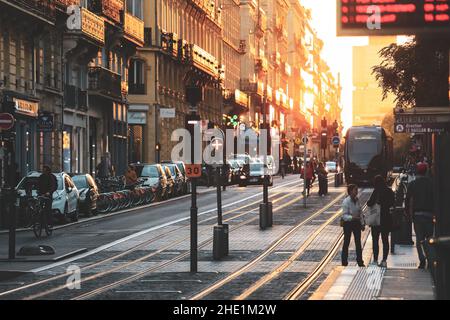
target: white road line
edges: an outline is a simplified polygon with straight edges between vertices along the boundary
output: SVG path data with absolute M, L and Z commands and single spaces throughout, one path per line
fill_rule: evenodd
M 116 245 L 135 238 L 150 232 L 190 219 L 189 215 L 188 217 L 183 218 L 173 221 L 138 232 L 99 247 L 78 256 L 73 257 L 68 259 L 41 267 L 29 271 L 35 273 L 44 271 L 53 268 L 87 257 L 112 247 Z M 253 195 L 248 197 L 229 204 L 223 206 L 223 208 L 231 206 L 248 200 L 255 197 L 262 195 L 262 192 Z M 299 183 L 298 179 L 297 181 L 290 182 L 270 189 L 272 190 L 280 188 L 297 183 Z M 213 212 L 218 209 L 211 209 L 200 213 L 199 212 L 198 216 Z

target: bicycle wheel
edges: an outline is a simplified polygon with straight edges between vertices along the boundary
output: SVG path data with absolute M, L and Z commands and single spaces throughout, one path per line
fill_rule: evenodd
M 40 212 L 37 216 L 37 219 L 34 221 L 33 226 L 33 231 L 36 237 L 36 238 L 40 238 L 42 234 L 42 226 L 43 228 L 42 221 L 42 215 Z
M 45 218 L 45 231 L 47 236 L 51 236 L 53 231 L 54 224 L 53 222 L 53 218 L 52 214 L 48 215 L 49 214 L 44 214 Z

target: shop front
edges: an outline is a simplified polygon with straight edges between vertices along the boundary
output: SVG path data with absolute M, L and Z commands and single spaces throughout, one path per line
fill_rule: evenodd
M 144 147 L 145 143 L 144 132 L 144 128 L 147 124 L 147 114 L 149 109 L 149 105 L 144 105 L 130 104 L 128 112 L 128 145 L 129 149 L 128 152 L 129 162 L 132 163 L 140 162 L 144 162 Z

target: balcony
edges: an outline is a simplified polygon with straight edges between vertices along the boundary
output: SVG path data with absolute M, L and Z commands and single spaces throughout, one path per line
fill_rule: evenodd
M 146 93 L 146 88 L 144 83 L 129 83 L 128 86 L 128 93 L 131 95 L 145 95 Z
M 179 52 L 178 49 L 178 45 L 179 45 L 178 41 L 178 37 L 176 33 L 168 33 L 164 31 L 161 31 L 161 46 L 163 51 L 173 57 L 177 57 Z
M 65 106 L 69 108 L 78 109 L 83 111 L 87 111 L 87 92 L 78 87 L 70 85 L 66 85 L 65 87 L 64 94 L 64 98 Z
M 261 58 L 257 58 L 255 64 L 255 71 L 258 73 L 263 72 L 267 72 L 268 70 L 268 62 L 267 58 L 263 57 Z
M 216 18 L 215 13 L 215 4 L 213 0 L 190 0 L 190 2 L 196 6 L 199 10 L 206 14 L 207 17 L 211 20 L 217 23 L 219 22 Z
M 80 5 L 80 0 L 56 0 L 56 5 L 61 7 L 65 9 L 67 7 L 71 5 Z
M 129 39 L 136 44 L 141 47 L 144 45 L 144 22 L 138 18 L 130 14 L 126 13 L 124 13 L 123 17 L 124 17 L 123 21 L 125 36 Z
M 121 76 L 109 70 L 102 67 L 89 67 L 89 88 L 90 94 L 97 94 L 109 97 L 122 98 L 122 91 Z
M 55 4 L 54 0 L 3 0 L 4 3 L 12 5 L 19 8 L 23 12 L 37 17 L 42 20 L 44 20 L 49 23 L 54 24 L 56 19 Z
M 120 24 L 121 20 L 121 13 L 124 9 L 124 0 L 91 0 L 89 8 L 92 12 L 105 17 L 115 23 Z
M 91 12 L 85 8 L 81 8 L 81 24 L 77 30 L 77 25 L 71 30 L 69 30 L 69 34 L 72 32 L 80 32 L 87 37 L 103 45 L 105 41 L 105 26 L 103 18 L 102 18 Z
M 219 74 L 219 69 L 218 63 L 215 57 L 197 45 L 193 44 L 189 44 L 187 53 L 188 55 L 188 61 L 194 65 L 197 68 L 201 70 L 215 78 L 218 78 Z

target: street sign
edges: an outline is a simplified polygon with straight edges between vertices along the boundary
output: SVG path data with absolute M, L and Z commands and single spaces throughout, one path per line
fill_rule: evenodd
M 9 113 L 0 113 L 0 130 L 10 130 L 14 125 L 15 120 L 13 116 Z
M 337 13 L 338 26 L 337 31 L 338 36 L 364 36 L 387 35 L 403 35 L 443 33 L 450 34 L 450 0 L 391 0 L 387 1 L 373 0 L 356 1 L 338 0 Z
M 307 137 L 303 137 L 302 139 L 302 143 L 306 145 L 307 143 L 308 145 L 308 141 L 309 141 Z
M 295 139 L 295 144 L 300 145 L 302 143 L 302 139 L 298 138 Z
M 400 123 L 396 123 L 394 129 L 395 127 L 395 133 L 437 133 L 450 132 L 450 123 L 405 123 L 407 124 Z
M 38 116 L 37 123 L 37 130 L 43 132 L 49 132 L 53 131 L 54 119 L 53 114 L 49 114 L 45 113 L 47 114 L 41 114 Z
M 340 140 L 339 136 L 334 136 L 332 139 L 332 143 L 334 146 L 338 146 L 340 144 Z
M 186 171 L 186 176 L 190 178 L 196 178 L 201 177 L 202 170 L 201 168 L 201 164 L 187 164 L 185 165 Z
M 160 118 L 175 118 L 176 114 L 175 112 L 175 108 L 160 108 Z

